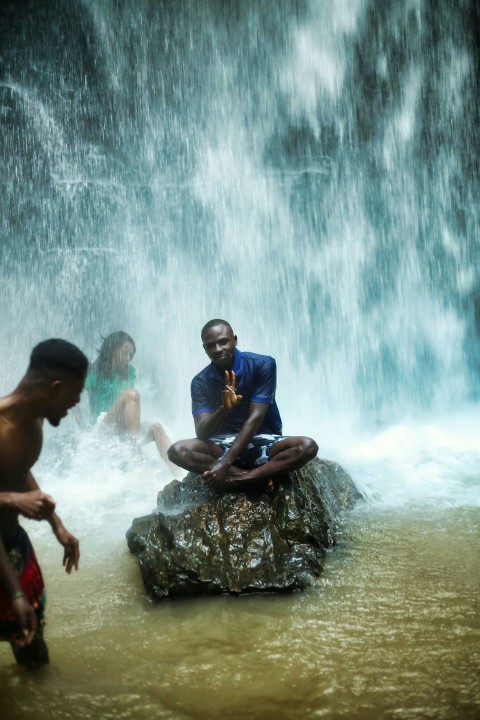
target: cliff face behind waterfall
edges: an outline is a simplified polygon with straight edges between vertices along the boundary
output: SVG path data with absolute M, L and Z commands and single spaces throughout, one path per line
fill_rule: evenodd
M 204 363 L 198 330 L 209 317 L 226 315 L 239 334 L 239 346 L 275 355 L 279 365 L 281 398 L 294 422 L 296 406 L 315 414 L 316 422 L 332 413 L 379 420 L 426 408 L 448 410 L 479 395 L 478 364 L 479 284 L 480 14 L 478 2 L 358 0 L 225 3 L 221 0 L 192 3 L 74 0 L 67 3 L 5 0 L 0 11 L 1 298 L 2 389 L 18 378 L 18 363 L 38 339 L 57 334 L 77 341 L 93 356 L 100 334 L 123 327 L 135 335 L 142 374 L 169 412 L 189 413 L 188 381 Z

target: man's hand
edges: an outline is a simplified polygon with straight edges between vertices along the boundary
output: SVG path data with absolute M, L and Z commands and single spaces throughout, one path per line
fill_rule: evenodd
M 206 471 L 201 475 L 206 485 L 210 490 L 231 489 L 235 489 L 242 485 L 242 476 L 246 475 L 248 471 L 237 467 L 231 464 L 228 460 L 220 459 Z
M 38 489 L 22 493 L 12 493 L 12 507 L 22 515 L 30 519 L 38 520 L 49 519 L 54 512 L 56 504 L 52 497 Z
M 11 608 L 19 627 L 19 632 L 14 635 L 12 639 L 13 643 L 16 647 L 22 647 L 31 643 L 35 636 L 38 626 L 38 621 L 34 609 L 25 596 L 21 595 L 13 600 L 11 604 Z
M 225 371 L 225 389 L 222 393 L 223 399 L 223 407 L 228 412 L 235 408 L 242 400 L 244 398 L 236 393 L 236 378 L 234 370 L 230 371 Z
M 78 569 L 80 555 L 78 539 L 73 536 L 63 525 L 57 516 L 55 516 L 55 522 L 51 522 L 52 529 L 58 541 L 64 548 L 63 564 L 67 573 L 70 574 L 73 568 Z
M 225 387 L 222 393 L 222 403 L 213 413 L 209 412 L 200 412 L 194 416 L 196 437 L 202 440 L 207 440 L 218 432 L 225 421 L 226 415 L 238 405 L 243 399 L 242 395 L 237 394 L 236 389 L 236 379 L 234 371 L 225 371 Z
M 224 460 L 219 460 L 206 471 L 202 475 L 206 486 L 211 489 L 218 489 L 230 472 L 231 463 Z

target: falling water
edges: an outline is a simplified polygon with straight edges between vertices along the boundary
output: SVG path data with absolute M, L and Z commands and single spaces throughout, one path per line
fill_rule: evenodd
M 259 715 L 246 709 L 249 678 L 245 657 L 239 672 L 246 684 L 237 688 L 233 661 L 228 685 L 245 717 L 395 717 L 475 717 L 480 691 L 471 681 L 479 653 L 458 644 L 465 685 L 436 708 L 421 706 L 415 693 L 401 706 L 371 699 L 367 715 L 351 705 L 366 681 L 345 658 L 371 654 L 380 669 L 386 658 L 375 655 L 360 621 L 353 650 L 347 622 L 355 582 L 367 593 L 365 611 L 372 620 L 385 598 L 384 641 L 408 630 L 394 614 L 395 602 L 418 614 L 428 593 L 439 602 L 452 593 L 451 612 L 468 612 L 475 546 L 478 557 L 479 443 L 480 217 L 479 7 L 475 0 L 286 0 L 199 0 L 195 3 L 160 0 L 5 0 L 0 10 L 1 252 L 0 390 L 8 392 L 18 380 L 32 345 L 55 335 L 73 340 L 93 358 L 102 336 L 121 327 L 135 337 L 137 368 L 145 415 L 163 419 L 173 439 L 191 435 L 189 380 L 205 363 L 198 331 L 210 317 L 224 317 L 232 323 L 242 348 L 275 355 L 278 366 L 278 401 L 287 431 L 317 438 L 321 455 L 342 461 L 366 496 L 368 506 L 357 512 L 346 547 L 337 553 L 323 587 L 303 600 L 220 608 L 226 635 L 237 611 L 241 637 L 248 648 L 259 629 L 256 611 L 266 625 L 263 647 L 271 643 L 269 613 L 283 626 L 277 661 L 285 668 L 296 662 L 290 694 L 274 683 L 283 705 L 268 694 Z M 58 554 L 44 529 L 30 528 L 46 551 L 52 590 L 52 654 L 73 660 L 62 630 L 71 586 L 84 593 L 89 615 L 74 616 L 72 635 L 89 661 L 71 672 L 113 680 L 104 660 L 115 645 L 130 695 L 88 706 L 86 689 L 79 690 L 85 708 L 70 717 L 101 716 L 107 706 L 120 717 L 221 717 L 228 700 L 209 713 L 210 691 L 218 685 L 216 662 L 230 666 L 226 637 L 210 638 L 208 629 L 218 604 L 163 610 L 163 616 L 146 606 L 122 537 L 133 516 L 149 512 L 167 478 L 152 448 L 147 450 L 147 469 L 131 469 L 120 448 L 105 448 L 68 419 L 58 431 L 48 432 L 37 475 L 83 543 L 83 575 L 94 590 L 90 596 L 81 577 L 64 579 L 54 568 Z M 406 558 L 421 524 L 425 567 L 445 551 L 443 529 L 473 545 L 442 597 L 436 595 L 443 568 L 415 599 L 401 586 L 414 587 L 415 567 L 406 565 L 390 588 L 376 596 L 368 583 L 372 549 L 382 554 L 383 579 Z M 351 693 L 326 684 L 316 701 L 307 667 L 315 666 L 314 649 L 300 662 L 289 626 L 315 627 L 325 640 L 326 669 L 336 674 L 335 627 Z M 169 679 L 157 697 L 150 677 L 143 688 L 127 668 L 130 655 L 139 666 L 138 642 L 149 662 L 154 659 L 156 626 L 164 628 L 162 666 Z M 46 704 L 29 688 L 37 716 L 64 717 L 61 697 L 74 698 L 68 678 L 50 677 Z M 196 626 L 204 645 L 218 648 L 201 668 L 189 664 L 189 622 Z M 134 622 L 138 637 L 126 628 L 124 645 L 106 621 L 108 599 L 101 594 L 106 575 L 120 623 Z M 13 717 L 25 718 L 12 670 L 8 699 Z M 196 685 L 211 666 L 207 694 L 195 711 Z M 273 647 L 256 663 L 252 648 L 253 673 L 273 664 Z M 193 705 L 177 699 L 190 686 Z M 168 640 L 183 651 L 168 651 Z M 391 683 L 392 698 L 402 693 Z M 136 696 L 143 709 L 134 714 Z

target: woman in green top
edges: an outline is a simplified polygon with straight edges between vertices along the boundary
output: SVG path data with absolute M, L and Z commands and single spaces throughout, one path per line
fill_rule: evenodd
M 130 363 L 136 351 L 135 342 L 129 334 L 123 331 L 118 331 L 111 334 L 104 339 L 97 358 L 90 367 L 85 386 L 88 393 L 91 419 L 92 423 L 100 422 L 122 436 L 129 436 L 138 449 L 140 442 L 140 430 L 145 430 L 144 436 L 145 442 L 154 441 L 162 458 L 175 477 L 180 469 L 168 460 L 167 451 L 171 443 L 161 423 L 150 424 L 141 429 L 140 416 L 140 394 L 134 387 L 136 374 L 135 369 Z

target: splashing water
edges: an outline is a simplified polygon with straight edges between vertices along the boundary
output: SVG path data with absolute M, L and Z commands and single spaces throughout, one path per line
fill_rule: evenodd
M 188 5 L 83 0 L 63 6 L 5 13 L 0 99 L 5 130 L 2 137 L 4 215 L 2 221 L 2 387 L 6 392 L 18 379 L 18 365 L 38 339 L 59 334 L 79 343 L 93 359 L 101 334 L 123 327 L 134 336 L 139 350 L 136 358 L 147 412 L 167 422 L 175 439 L 192 433 L 188 381 L 206 363 L 198 338 L 201 325 L 212 316 L 226 316 L 238 334 L 240 347 L 274 355 L 279 365 L 278 398 L 287 432 L 315 436 L 324 456 L 342 458 L 372 499 L 426 496 L 458 502 L 476 502 L 473 480 L 476 466 L 474 402 L 479 388 L 475 319 L 478 306 L 478 168 L 472 159 L 479 147 L 474 3 L 405 2 L 339 1 L 328 9 L 320 2 L 246 2 L 234 11 L 214 0 Z M 398 476 L 394 492 L 383 480 L 383 466 Z M 46 445 L 45 472 L 58 461 Z M 24 31 L 35 26 L 35 42 L 26 42 Z M 79 442 L 80 465 L 91 461 Z M 73 459 L 72 477 L 81 484 Z

